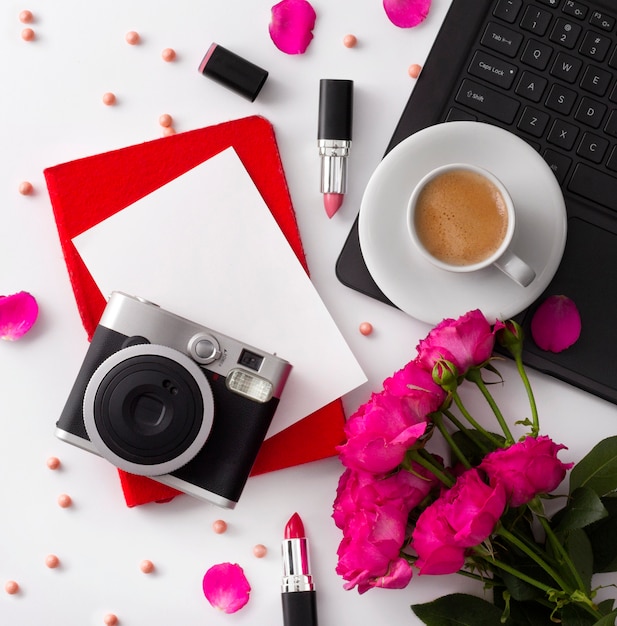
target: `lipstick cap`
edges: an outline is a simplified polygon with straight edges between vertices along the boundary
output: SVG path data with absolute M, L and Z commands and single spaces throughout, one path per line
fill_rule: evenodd
M 353 100 L 353 80 L 321 79 L 320 84 L 318 127 L 318 139 L 352 140 Z
M 268 76 L 268 72 L 236 54 L 213 42 L 199 66 L 199 70 L 202 74 L 248 99 L 254 102 Z

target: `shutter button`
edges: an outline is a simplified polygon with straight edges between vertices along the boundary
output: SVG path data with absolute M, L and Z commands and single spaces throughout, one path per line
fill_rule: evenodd
M 200 334 L 196 335 L 189 341 L 188 348 L 190 355 L 199 363 L 206 364 L 218 359 L 221 355 L 219 345 L 216 339 L 210 335 L 201 332 Z

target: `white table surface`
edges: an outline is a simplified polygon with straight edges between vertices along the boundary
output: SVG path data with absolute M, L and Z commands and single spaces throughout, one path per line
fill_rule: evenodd
M 483 593 L 474 583 L 457 576 L 415 578 L 407 590 L 345 591 L 335 569 L 340 533 L 331 520 L 331 507 L 342 465 L 334 458 L 250 479 L 237 509 L 227 512 L 184 495 L 168 504 L 126 508 L 114 469 L 103 460 L 54 439 L 53 428 L 87 348 L 60 248 L 42 172 L 47 166 L 160 137 L 159 115 L 171 113 L 178 133 L 257 113 L 273 122 L 314 283 L 370 380 L 343 400 L 349 414 L 381 385 L 382 380 L 412 358 L 417 341 L 429 331 L 426 325 L 340 285 L 333 266 L 358 210 L 363 190 L 383 153 L 414 82 L 406 72 L 411 63 L 423 63 L 450 2 L 434 0 L 429 18 L 418 29 L 400 30 L 387 21 L 380 0 L 313 0 L 318 17 L 313 40 L 305 55 L 289 56 L 276 49 L 268 35 L 270 0 L 209 0 L 201 2 L 34 0 L 27 6 L 10 0 L 0 8 L 1 100 L 0 237 L 0 294 L 28 290 L 36 296 L 42 312 L 34 329 L 19 342 L 0 344 L 0 623 L 9 626 L 40 624 L 100 625 L 106 613 L 116 613 L 122 626 L 281 624 L 279 547 L 285 523 L 295 510 L 303 517 L 310 539 L 321 626 L 369 624 L 420 624 L 408 607 L 453 590 Z M 355 80 L 355 114 L 349 190 L 343 206 L 331 221 L 326 217 L 319 191 L 319 165 L 316 144 L 318 80 L 325 77 Z M 617 407 L 532 371 L 544 432 L 570 447 L 561 458 L 576 461 L 599 439 L 616 432 Z M 213 40 L 271 72 L 261 95 L 253 104 L 199 75 L 196 68 Z M 215 611 L 201 594 L 202 575 L 212 564 L 224 561 L 239 562 L 253 587 L 249 605 L 232 616 Z M 524 410 L 524 398 L 509 361 L 501 366 L 508 383 L 497 394 L 514 409 Z M 36 41 L 22 42 L 18 12 L 27 8 L 35 14 Z M 123 39 L 129 29 L 140 32 L 143 43 L 132 48 Z M 228 533 L 216 536 L 210 525 L 218 518 L 228 521 Z M 62 510 L 55 501 L 60 493 L 71 494 L 75 506 Z M 29 179 L 36 189 L 33 196 L 19 196 L 18 184 Z M 153 560 L 157 572 L 146 576 L 138 570 L 141 559 Z M 22 591 L 13 597 L 3 591 L 5 581 L 18 580 Z M 163 63 L 159 52 L 169 46 L 179 55 L 174 63 Z M 109 90 L 119 97 L 116 106 L 104 107 L 100 96 Z M 347 50 L 341 41 L 347 32 L 357 35 L 358 46 Z M 63 468 L 54 472 L 45 467 L 48 456 L 60 457 Z M 53 552 L 62 562 L 56 571 L 45 566 L 45 557 Z M 372 322 L 375 333 L 365 338 L 357 329 L 362 321 Z M 268 547 L 267 557 L 257 560 L 251 552 L 258 542 Z

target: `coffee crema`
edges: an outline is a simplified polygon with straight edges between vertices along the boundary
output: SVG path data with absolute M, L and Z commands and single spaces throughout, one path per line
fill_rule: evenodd
M 443 263 L 455 266 L 468 266 L 481 262 L 492 256 L 500 247 L 506 235 L 508 226 L 508 212 L 505 200 L 497 187 L 487 178 L 477 172 L 461 169 L 444 172 L 428 182 L 417 198 L 414 216 L 414 225 L 418 239 L 429 253 Z

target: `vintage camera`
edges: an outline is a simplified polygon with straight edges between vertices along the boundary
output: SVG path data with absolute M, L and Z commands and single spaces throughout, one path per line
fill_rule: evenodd
M 179 490 L 226 508 L 233 508 L 238 501 L 274 414 L 291 367 L 285 360 L 245 344 L 164 310 L 153 303 L 115 291 L 110 297 L 64 409 L 57 423 L 56 435 L 61 439 L 103 457 L 125 472 L 147 476 Z

